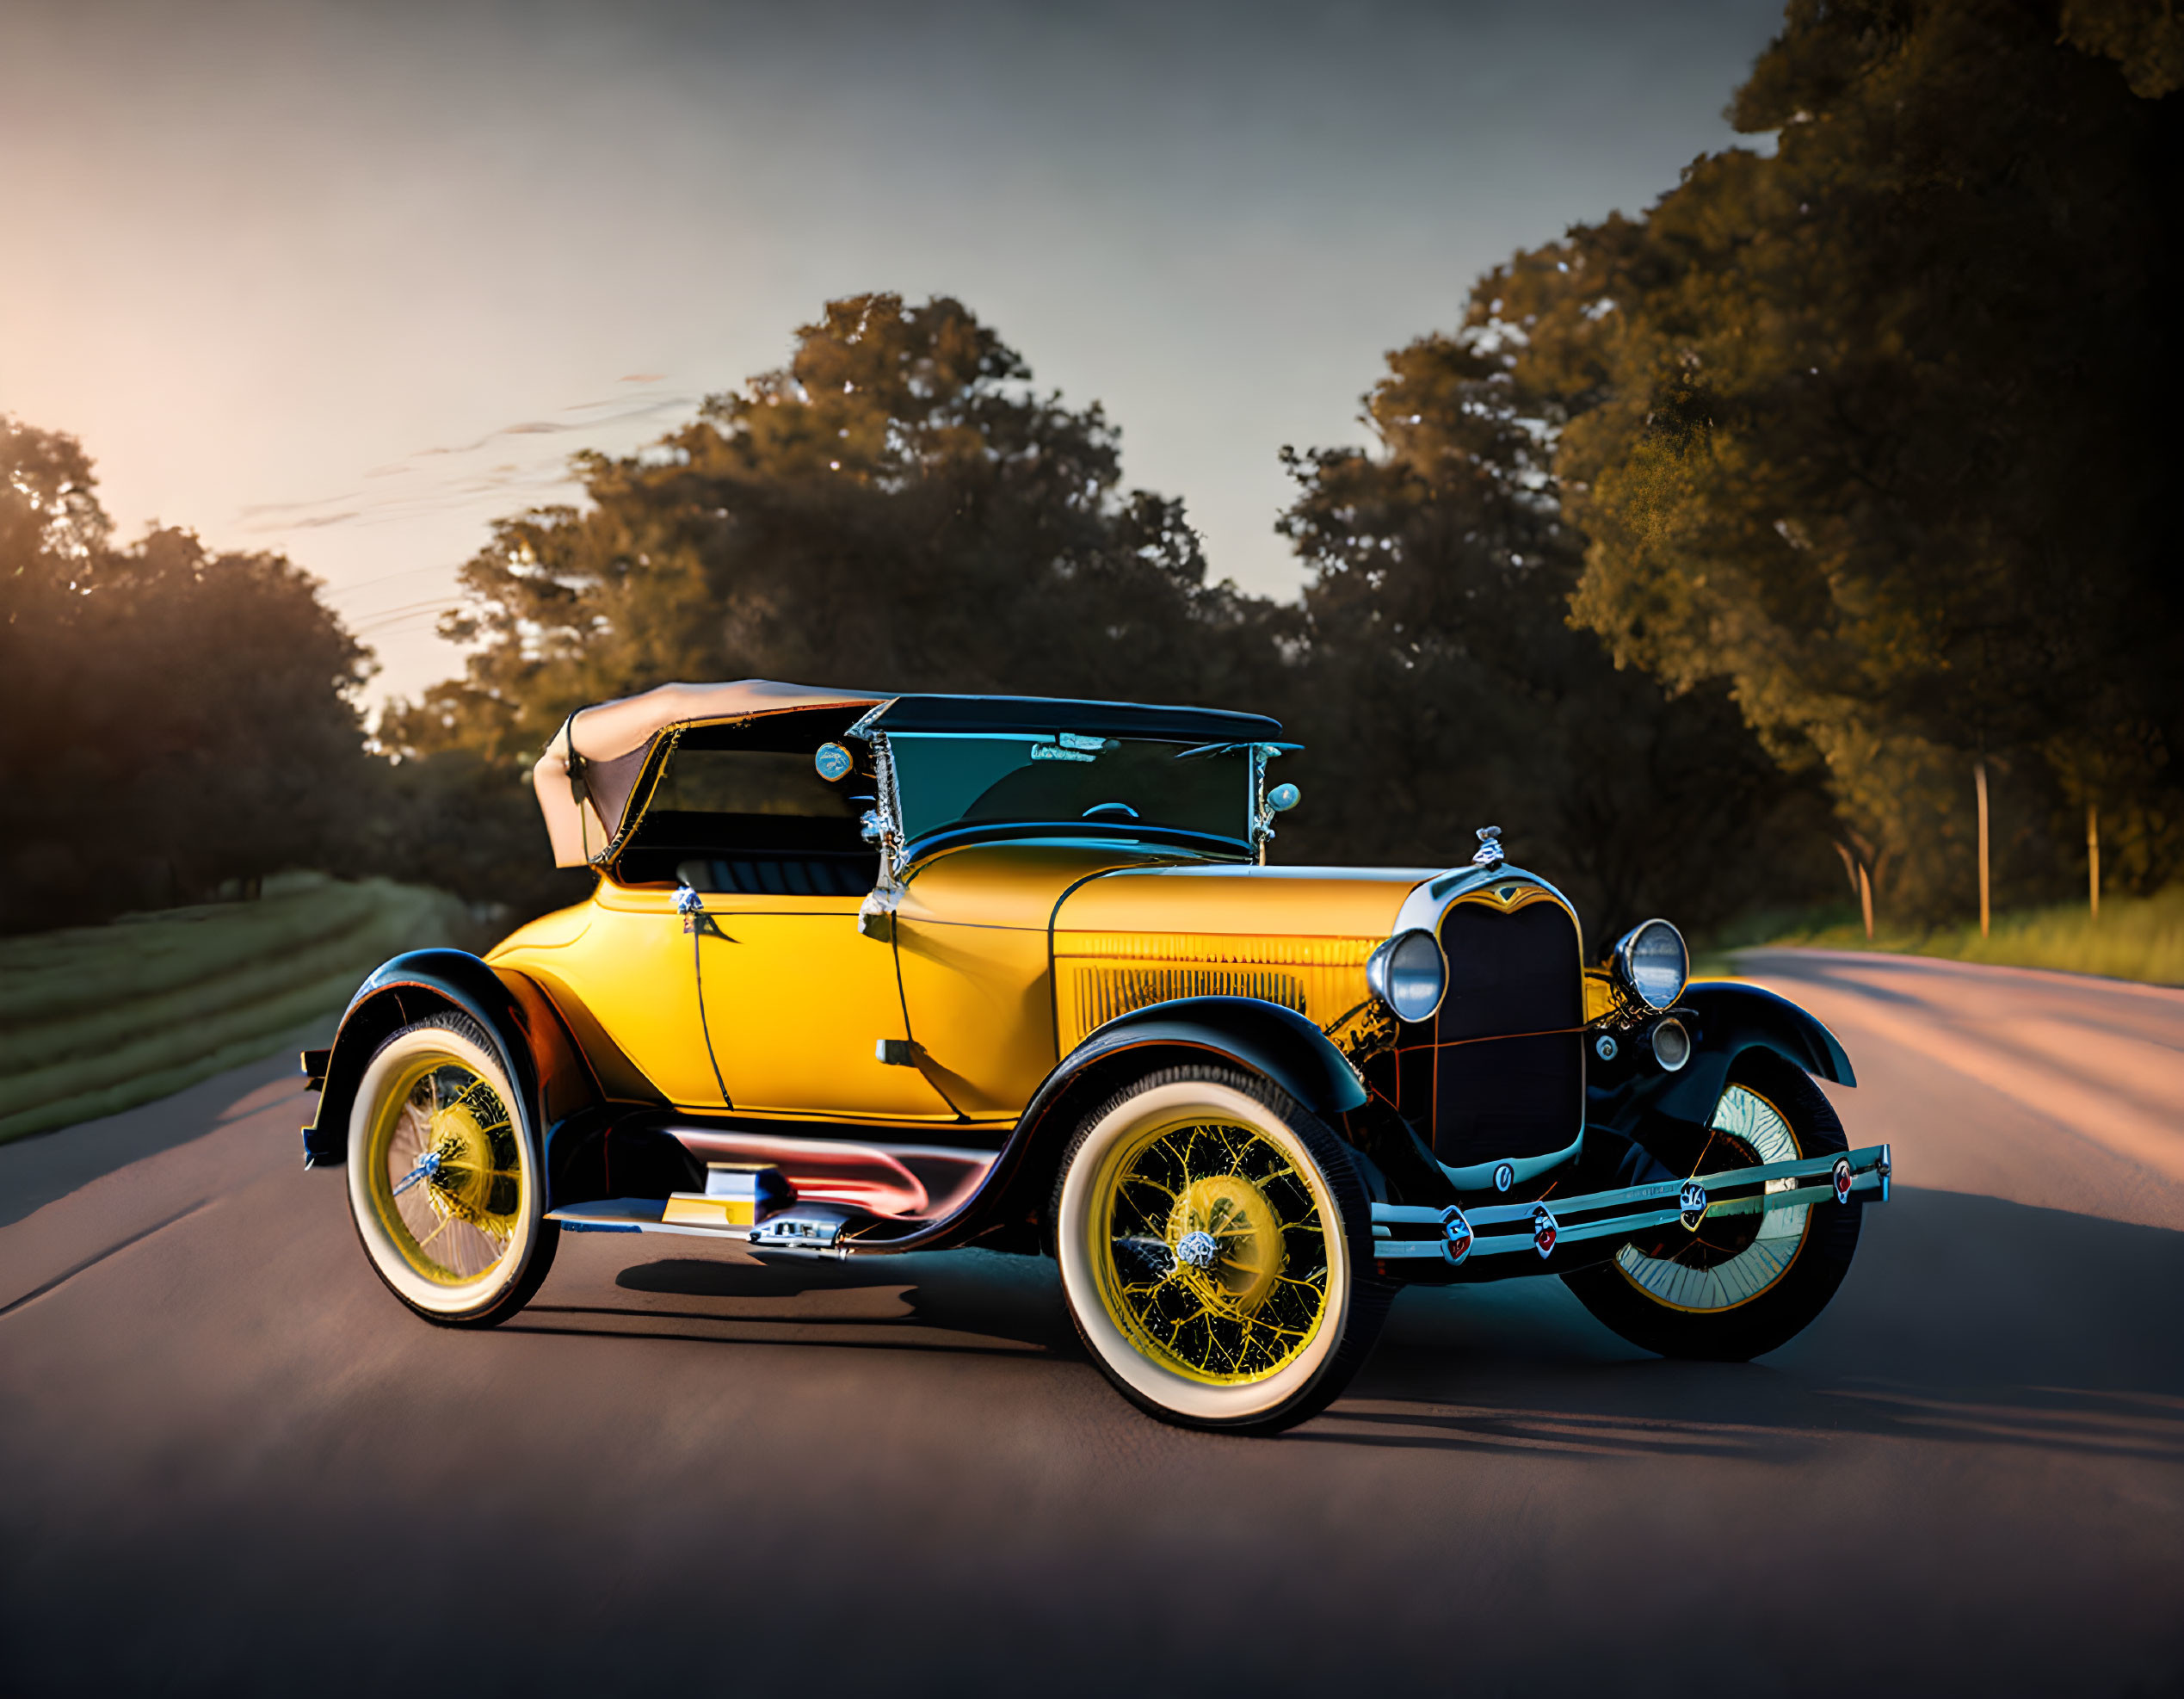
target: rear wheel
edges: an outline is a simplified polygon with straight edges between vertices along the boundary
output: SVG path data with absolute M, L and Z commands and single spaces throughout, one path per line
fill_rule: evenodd
M 1625 1245 L 1611 1262 L 1565 1275 L 1565 1282 L 1596 1318 L 1632 1343 L 1669 1357 L 1741 1362 L 1777 1349 L 1808 1325 L 1829 1303 L 1848 1271 L 1857 1243 L 1863 1205 L 1835 1203 L 1825 1202 L 1703 1219 L 1695 1233 L 1675 1222 Z M 1754 1049 L 1737 1059 L 1706 1127 L 1695 1131 L 1690 1152 L 1655 1152 L 1675 1170 L 1694 1177 L 1750 1166 L 1830 1154 L 1848 1148 L 1844 1132 L 1831 1104 L 1804 1071 L 1768 1052 Z M 1787 1189 L 1793 1182 L 1770 1182 L 1769 1189 Z
M 1369 1207 L 1345 1148 L 1323 1122 L 1280 1092 L 1237 1070 L 1196 1066 L 1150 1073 L 1087 1117 L 1065 1155 L 1053 1202 L 1056 1245 L 1065 1294 L 1081 1337 L 1107 1377 L 1140 1409 L 1183 1426 L 1268 1431 L 1305 1419 L 1338 1396 L 1377 1338 L 1393 1289 L 1371 1277 Z
M 552 1264 L 558 1225 L 544 1220 L 542 1177 L 517 1109 L 518 1097 L 494 1047 L 474 1021 L 446 1014 L 412 1023 L 385 1041 L 367 1066 L 352 1109 L 347 1172 L 352 1215 L 367 1257 L 385 1284 L 416 1312 L 443 1325 L 490 1326 L 517 1313 L 535 1292 Z

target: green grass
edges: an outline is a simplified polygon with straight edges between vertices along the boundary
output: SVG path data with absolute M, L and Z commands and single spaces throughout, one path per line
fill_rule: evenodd
M 367 972 L 401 950 L 474 940 L 465 905 L 447 893 L 377 880 L 346 884 L 318 874 L 292 874 L 268 880 L 262 899 L 125 917 L 109 925 L 0 939 L 0 1142 L 113 1114 L 266 1054 L 340 1011 Z
M 2175 887 L 2146 899 L 2106 899 L 2098 922 L 2092 920 L 2083 903 L 1996 916 L 1983 939 L 1976 924 L 1916 933 L 1879 926 L 1869 944 L 1860 920 L 1829 916 L 1799 924 L 1775 924 L 1766 942 L 1779 944 L 1912 954 L 1962 961 L 2050 969 L 2169 985 L 2184 984 L 2184 887 Z M 1730 945 L 1723 940 L 1712 954 L 1718 956 Z M 1756 936 L 1738 939 L 1737 943 L 1759 943 Z

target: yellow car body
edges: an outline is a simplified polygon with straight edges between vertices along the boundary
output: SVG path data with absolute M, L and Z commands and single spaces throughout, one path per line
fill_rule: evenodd
M 664 688 L 572 715 L 534 772 L 556 861 L 597 874 L 588 900 L 524 925 L 484 957 L 425 951 L 388 962 L 357 993 L 333 1047 L 305 1059 L 323 1094 L 306 1158 L 348 1166 L 360 1233 L 389 1286 L 435 1320 L 492 1322 L 528 1298 L 562 1230 L 713 1236 L 757 1253 L 872 1255 L 970 1244 L 1055 1253 L 1088 1346 L 1125 1394 L 1170 1419 L 1241 1427 L 1299 1420 L 1347 1378 L 1396 1284 L 1562 1273 L 1611 1325 L 1674 1355 L 1744 1355 L 1805 1324 L 1840 1278 L 1861 1203 L 1886 1196 L 1886 1149 L 1851 1152 L 1807 1076 L 1854 1083 L 1841 1046 L 1804 1011 L 1752 986 L 1691 985 L 1681 937 L 1649 921 L 1592 967 L 1576 911 L 1548 880 L 1509 864 L 1490 825 L 1469 858 L 1439 869 L 1282 867 L 1268 855 L 1295 787 L 1268 784 L 1285 744 L 1273 720 L 1212 710 L 1018 698 L 906 696 L 750 682 Z
M 1426 874 L 1281 868 L 1179 856 L 1154 860 L 1132 846 L 1013 844 L 951 849 L 910 869 L 888 936 L 860 932 L 861 897 L 707 893 L 703 911 L 719 930 L 686 938 L 675 888 L 602 880 L 590 900 L 522 927 L 485 956 L 488 964 L 534 979 L 564 1013 L 597 1026 L 659 1103 L 703 1114 L 733 1107 L 789 1120 L 1006 1131 L 1062 1059 L 1114 1017 L 1155 1004 L 1206 995 L 1255 998 L 1294 1010 L 1324 1029 L 1368 1000 L 1365 966 Z M 877 1061 L 881 1040 L 912 1046 L 911 1066 Z M 694 954 L 707 957 L 703 1014 Z M 1573 922 L 1570 946 L 1574 983 L 1578 948 Z M 721 1078 L 706 1058 L 709 1026 Z

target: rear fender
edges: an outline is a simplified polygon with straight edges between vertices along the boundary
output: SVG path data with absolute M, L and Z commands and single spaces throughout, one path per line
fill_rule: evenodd
M 1693 1030 L 1694 1054 L 1684 1068 L 1671 1075 L 1650 1070 L 1613 1092 L 1595 1094 L 1588 1119 L 1627 1132 L 1650 1113 L 1701 1123 L 1710 1119 L 1733 1065 L 1742 1053 L 1754 1048 L 1769 1050 L 1821 1079 L 1850 1087 L 1857 1084 L 1848 1053 L 1826 1026 L 1793 1002 L 1761 987 L 1739 983 L 1709 981 L 1688 985 L 1676 1006 L 1678 1014 Z
M 388 1036 L 432 1014 L 454 1012 L 468 1016 L 485 1031 L 515 1086 L 534 1149 L 544 1152 L 545 1132 L 599 1103 L 600 1090 L 557 1013 L 540 987 L 523 974 L 494 968 L 475 955 L 454 949 L 429 949 L 401 955 L 386 962 L 363 982 L 346 1010 L 324 1066 L 317 1117 L 303 1132 L 306 1166 L 337 1165 L 344 1162 L 355 1095 L 373 1055 Z

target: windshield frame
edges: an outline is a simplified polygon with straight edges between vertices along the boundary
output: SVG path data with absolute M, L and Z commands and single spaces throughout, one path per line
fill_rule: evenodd
M 901 775 L 890 735 L 873 723 L 884 710 L 884 705 L 850 727 L 848 735 L 865 742 L 873 751 L 884 882 L 899 877 L 914 862 L 940 850 L 981 842 L 1070 839 L 1143 843 L 1208 855 L 1264 862 L 1266 843 L 1273 837 L 1272 812 L 1266 801 L 1266 770 L 1271 758 L 1302 747 L 1292 742 L 1217 743 L 1176 748 L 1175 758 L 1248 752 L 1249 767 L 1236 834 L 1216 834 L 1152 821 L 1073 819 L 1043 821 L 974 821 L 956 818 L 910 837 L 901 792 Z M 1062 741 L 1056 730 L 1018 725 L 977 732 L 904 732 L 906 736 L 974 736 Z M 1131 743 L 1176 744 L 1182 740 L 1139 734 L 1121 738 Z

